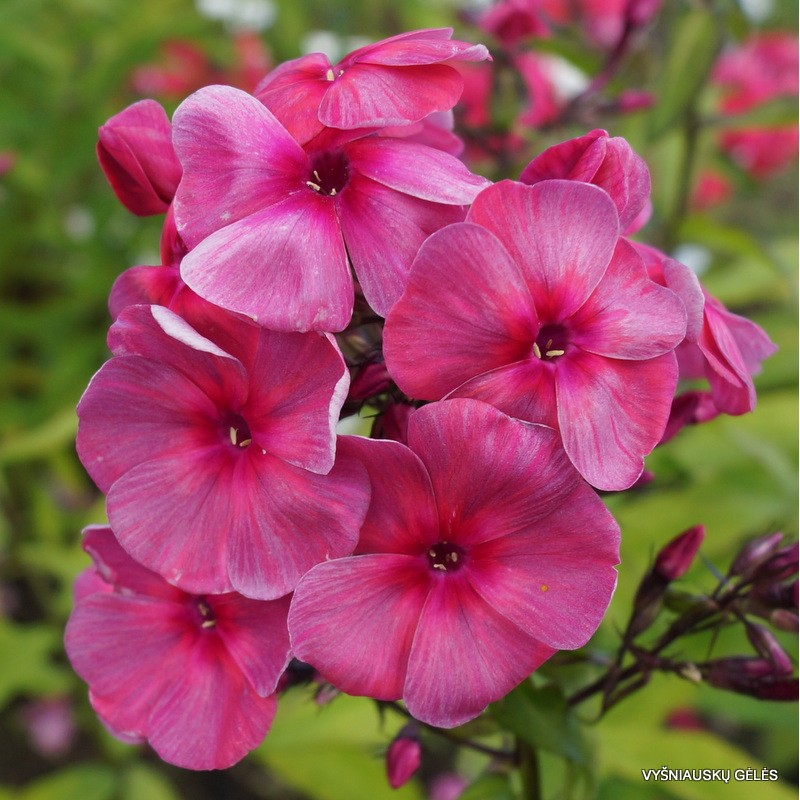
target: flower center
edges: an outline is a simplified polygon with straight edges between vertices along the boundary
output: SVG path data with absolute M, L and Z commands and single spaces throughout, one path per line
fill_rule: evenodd
M 225 419 L 223 424 L 227 429 L 227 435 L 232 446 L 239 448 L 247 448 L 252 442 L 252 437 L 250 429 L 245 419 L 240 415 L 236 414 L 232 414 Z
M 564 325 L 558 324 L 547 324 L 542 326 L 533 344 L 532 349 L 533 354 L 538 358 L 545 361 L 549 361 L 564 355 L 568 344 L 568 332 Z
M 196 601 L 196 607 L 201 619 L 201 627 L 204 629 L 209 629 L 216 626 L 216 618 L 211 608 L 203 597 L 198 597 Z
M 432 569 L 443 572 L 459 569 L 463 564 L 465 552 L 460 546 L 444 541 L 437 543 L 429 548 L 427 552 L 428 561 Z
M 347 185 L 349 177 L 349 165 L 347 157 L 340 151 L 322 153 L 316 157 L 312 163 L 312 168 L 306 183 L 308 187 L 321 194 L 328 196 L 335 196 Z

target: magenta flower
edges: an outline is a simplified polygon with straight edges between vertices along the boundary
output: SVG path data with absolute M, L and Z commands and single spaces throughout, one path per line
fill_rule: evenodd
M 170 122 L 163 108 L 153 100 L 140 100 L 109 119 L 98 131 L 97 157 L 109 183 L 120 201 L 129 211 L 140 216 L 165 213 L 172 200 L 181 175 L 181 167 L 172 147 Z
M 67 625 L 65 640 L 67 653 L 76 672 L 89 684 L 91 704 L 109 730 L 121 740 L 133 743 L 146 740 L 164 761 L 186 768 L 201 770 L 228 768 L 257 746 L 270 728 L 276 709 L 275 687 L 290 658 L 286 619 L 290 597 L 267 602 L 252 600 L 233 593 L 197 596 L 183 592 L 133 561 L 119 546 L 108 526 L 92 526 L 86 530 L 83 545 L 96 564 L 77 578 L 75 607 Z
M 490 703 L 502 697 L 556 651 L 584 646 L 600 623 L 615 587 L 619 529 L 602 503 L 570 465 L 553 430 L 511 419 L 483 402 L 454 400 L 422 407 L 409 422 L 409 449 L 399 443 L 347 437 L 346 448 L 362 460 L 372 481 L 372 499 L 355 556 L 316 565 L 298 584 L 290 610 L 289 627 L 294 652 L 342 691 L 387 700 L 403 699 L 414 718 L 442 727 L 452 727 L 476 716 Z
M 414 254 L 429 233 L 464 217 L 464 208 L 489 181 L 472 174 L 456 159 L 445 152 L 407 140 L 373 137 L 344 142 L 334 131 L 305 151 L 265 107 L 250 95 L 229 87 L 214 86 L 199 90 L 182 104 L 174 115 L 175 146 L 185 171 L 174 204 L 177 228 L 189 251 L 181 263 L 181 275 L 190 288 L 209 302 L 247 315 L 272 329 L 339 331 L 348 324 L 353 309 L 353 287 L 348 254 L 368 303 L 383 316 L 401 294 Z
M 651 246 L 634 243 L 637 252 L 642 256 L 651 279 L 676 291 L 683 301 L 688 313 L 688 323 L 685 339 L 676 351 L 682 379 L 707 379 L 711 388 L 713 401 L 718 410 L 731 415 L 740 415 L 753 410 L 757 401 L 753 377 L 761 371 L 761 362 L 777 351 L 777 347 L 757 324 L 728 310 L 722 303 L 707 292 L 688 268 Z
M 623 137 L 609 137 L 606 131 L 597 129 L 577 138 L 565 141 L 548 148 L 530 162 L 520 175 L 520 182 L 532 184 L 551 179 L 565 179 L 593 184 L 605 190 L 615 203 L 620 217 L 620 225 L 624 233 L 631 233 L 644 226 L 650 214 L 650 177 L 648 168 Z
M 97 372 L 79 404 L 78 453 L 86 469 L 107 497 L 108 517 L 122 546 L 139 562 L 188 592 L 215 594 L 234 590 L 252 598 L 271 599 L 291 591 L 301 575 L 318 561 L 351 553 L 368 503 L 368 483 L 362 468 L 345 454 L 334 462 L 335 424 L 347 391 L 348 376 L 341 354 L 328 336 L 276 333 L 221 312 L 208 322 L 206 339 L 175 314 L 159 306 L 134 306 L 123 311 L 108 335 L 114 357 Z
M 451 64 L 455 62 L 482 61 L 490 57 L 485 46 L 451 40 L 453 29 L 445 28 L 410 31 L 366 46 L 354 51 L 334 65 L 321 53 L 310 54 L 284 63 L 268 74 L 253 92 L 303 145 L 327 127 L 348 130 L 401 125 L 418 122 L 432 113 L 451 110 L 460 97 L 463 87 L 461 77 Z
M 630 245 L 619 237 L 619 218 L 607 193 L 586 183 L 550 180 L 530 187 L 505 180 L 479 194 L 465 222 L 450 226 L 428 238 L 415 261 L 406 291 L 386 320 L 384 350 L 389 371 L 402 390 L 413 397 L 432 400 L 450 396 L 479 398 L 518 418 L 557 428 L 571 462 L 597 488 L 615 490 L 630 487 L 643 470 L 643 458 L 658 443 L 666 425 L 677 380 L 677 364 L 672 350 L 685 337 L 686 314 L 678 296 L 648 279 L 643 263 Z

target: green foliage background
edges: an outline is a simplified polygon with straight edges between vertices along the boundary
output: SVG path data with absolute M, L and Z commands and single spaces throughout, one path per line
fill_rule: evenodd
M 104 732 L 86 703 L 85 688 L 70 669 L 60 644 L 75 575 L 89 564 L 78 543 L 81 527 L 104 519 L 103 501 L 74 457 L 75 405 L 93 372 L 105 361 L 106 297 L 114 279 L 127 265 L 156 262 L 160 220 L 133 218 L 116 202 L 94 159 L 97 126 L 137 98 L 128 80 L 133 67 L 158 60 L 163 41 L 190 38 L 224 66 L 234 58 L 230 37 L 222 26 L 199 16 L 190 0 L 0 0 L 0 150 L 14 153 L 14 166 L 0 181 L 0 735 L 0 800 L 170 800 L 174 798 L 317 798 L 321 800 L 372 800 L 425 797 L 421 782 L 393 793 L 385 784 L 381 754 L 402 720 L 379 716 L 371 701 L 341 698 L 320 710 L 300 688 L 282 698 L 278 720 L 262 748 L 228 773 L 197 775 L 162 764 L 147 750 L 119 744 Z M 744 37 L 751 26 L 734 1 L 667 0 L 647 43 L 626 62 L 611 88 L 645 88 L 655 93 L 659 102 L 651 111 L 592 122 L 628 138 L 652 169 L 655 213 L 645 238 L 663 245 L 701 244 L 712 258 L 703 283 L 731 308 L 758 321 L 781 348 L 758 377 L 759 408 L 746 418 L 724 418 L 686 431 L 647 461 L 657 480 L 642 491 L 607 498 L 624 531 L 619 588 L 606 621 L 589 647 L 612 651 L 639 579 L 661 543 L 693 524 L 707 526 L 703 558 L 683 580 L 688 590 L 708 591 L 746 538 L 778 529 L 797 537 L 797 189 L 795 169 L 756 184 L 715 151 L 713 122 L 695 137 L 693 161 L 685 159 L 691 120 L 712 110 L 714 95 L 705 78 L 721 45 Z M 658 677 L 596 725 L 580 725 L 544 695 L 521 696 L 494 712 L 513 729 L 518 725 L 544 753 L 545 797 L 590 796 L 620 800 L 644 798 L 787 798 L 795 795 L 797 734 L 795 705 L 754 701 L 671 677 Z M 299 41 L 310 28 L 376 39 L 412 28 L 457 24 L 461 38 L 479 40 L 479 32 L 459 22 L 455 5 L 417 0 L 280 0 L 275 24 L 263 34 L 276 62 L 299 55 Z M 32 747 L 22 721 L 29 704 L 43 698 L 67 698 L 77 727 L 74 743 L 62 756 L 45 757 Z M 506 775 L 488 769 L 486 756 L 461 755 L 432 743 L 424 770 L 455 769 L 475 782 L 463 797 L 471 800 L 513 798 L 517 787 Z M 643 784 L 640 769 L 661 767 L 735 768 L 766 765 L 780 770 L 781 784 Z M 734 199 L 707 213 L 686 212 L 685 192 L 707 164 L 726 172 L 736 186 Z M 603 59 L 573 31 L 541 45 L 574 61 L 591 74 Z M 531 148 L 522 165 L 547 145 L 587 130 L 567 126 L 531 134 Z M 669 713 L 688 706 L 702 715 L 707 729 L 689 731 L 666 728 Z M 797 30 L 795 4 L 778 2 L 767 26 Z M 749 652 L 744 636 L 723 634 L 713 644 L 715 655 Z M 686 643 L 686 659 L 706 657 L 713 642 L 710 637 Z M 796 108 L 792 102 L 770 106 L 771 121 L 793 119 Z M 582 676 L 577 669 L 564 680 L 578 686 Z M 782 640 L 796 654 L 794 636 Z M 538 684 L 555 674 L 544 668 Z

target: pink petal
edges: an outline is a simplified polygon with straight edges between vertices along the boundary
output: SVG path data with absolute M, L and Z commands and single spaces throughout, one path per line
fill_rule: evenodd
M 115 281 L 111 289 L 108 303 L 111 316 L 115 321 L 122 309 L 132 305 L 143 304 L 154 304 L 168 306 L 181 282 L 177 269 L 163 266 L 134 266 L 124 271 Z
M 395 700 L 402 696 L 406 665 L 415 629 L 428 592 L 430 570 L 424 560 L 410 556 L 381 553 L 348 558 L 319 565 L 307 573 L 295 590 L 289 615 L 289 627 L 293 651 L 298 658 L 311 664 L 333 685 L 349 694 L 370 696 L 378 699 Z
M 432 203 L 400 193 L 359 175 L 354 175 L 340 197 L 342 230 L 355 271 L 368 303 L 378 314 L 385 316 L 403 292 L 414 256 L 425 239 L 434 231 L 450 223 L 463 220 L 464 212 L 460 207 Z
M 556 179 L 565 179 L 590 183 L 605 158 L 608 135 L 604 130 L 596 129 L 582 136 L 559 143 L 548 148 L 530 162 L 523 170 L 519 178 L 522 183 L 531 185 L 545 180 Z
M 147 462 L 129 471 L 113 485 L 108 496 L 108 514 L 119 541 L 133 557 L 188 592 L 217 595 L 234 589 L 249 597 L 266 600 L 277 598 L 292 590 L 302 575 L 316 563 L 352 553 L 369 503 L 368 478 L 360 464 L 342 457 L 328 475 L 319 475 L 292 466 L 252 446 L 236 453 L 225 448 L 198 450 Z
M 421 614 L 408 663 L 408 674 L 403 695 L 409 712 L 417 719 L 438 727 L 454 727 L 478 716 L 488 704 L 501 698 L 556 651 L 534 639 L 489 606 L 466 581 L 446 579 L 437 581 Z
M 176 151 L 183 165 L 184 173 L 174 200 L 174 212 L 177 229 L 190 250 L 212 233 L 278 202 L 302 187 L 308 159 L 299 145 L 260 102 L 245 92 L 226 86 L 210 86 L 201 89 L 185 100 L 174 113 L 173 134 Z
M 82 547 L 92 558 L 98 572 L 108 584 L 113 585 L 115 590 L 140 595 L 146 595 L 152 598 L 182 602 L 184 593 L 167 583 L 159 576 L 134 561 L 122 548 L 117 541 L 110 527 L 101 525 L 92 525 L 84 529 Z
M 318 108 L 330 84 L 325 75 L 332 68 L 329 59 L 321 53 L 312 53 L 284 63 L 275 68 L 256 86 L 254 94 L 275 116 L 287 130 L 300 144 L 304 144 L 316 136 L 324 127 L 318 117 Z
M 489 605 L 534 638 L 556 649 L 574 649 L 585 645 L 601 622 L 615 588 L 617 576 L 614 566 L 619 560 L 619 527 L 595 493 L 581 481 L 566 495 L 552 513 L 519 533 L 497 538 L 475 547 L 470 551 L 469 578 L 473 587 Z
M 607 140 L 605 158 L 591 182 L 607 191 L 616 204 L 620 217 L 620 228 L 625 231 L 635 230 L 633 223 L 647 205 L 650 197 L 651 185 L 649 171 L 645 162 L 631 147 L 623 137 L 612 137 Z
M 356 63 L 348 67 L 332 82 L 319 107 L 318 115 L 321 122 L 328 127 L 349 129 L 371 126 L 387 126 L 419 121 L 434 111 L 448 111 L 456 104 L 463 90 L 463 80 L 457 70 L 442 64 L 429 64 L 399 67 Z
M 425 552 L 428 546 L 438 540 L 438 515 L 429 476 L 418 457 L 406 447 L 394 441 L 381 441 L 347 436 L 340 439 L 339 453 L 348 453 L 360 461 L 367 470 L 371 486 L 370 506 L 360 534 L 357 553 L 381 553 L 385 552 L 418 555 Z
M 181 168 L 172 146 L 170 122 L 163 108 L 155 100 L 145 99 L 135 103 L 109 119 L 98 131 L 97 156 L 104 173 L 118 198 L 128 210 L 137 215 L 159 214 L 167 211 L 181 177 Z
M 599 489 L 614 491 L 625 489 L 632 485 L 642 472 L 644 458 L 659 441 L 667 423 L 677 381 L 677 363 L 674 354 L 670 353 L 645 361 L 623 361 L 580 352 L 560 360 L 557 367 L 556 386 L 559 425 L 565 449 L 572 462 L 587 481 Z
M 413 264 L 405 292 L 388 316 L 384 332 L 384 351 L 389 371 L 400 387 L 411 396 L 426 399 L 438 399 L 474 376 L 527 357 L 538 326 L 531 296 L 518 269 L 496 237 L 481 227 L 466 223 L 451 226 L 432 235 L 423 245 Z
M 153 748 L 164 761 L 189 769 L 223 769 L 231 766 L 260 744 L 270 727 L 276 710 L 276 699 L 274 695 L 264 698 L 257 694 L 219 641 L 213 637 L 203 637 L 196 646 L 189 668 L 159 696 L 152 713 L 148 740 Z
M 319 195 L 310 188 L 304 188 L 280 202 L 220 230 L 205 239 L 182 260 L 181 269 L 183 280 L 199 295 L 215 305 L 247 315 L 266 327 L 286 331 L 306 330 L 340 331 L 349 323 L 353 305 L 353 292 L 348 260 L 333 200 Z
M 150 712 L 166 684 L 180 680 L 185 664 L 182 656 L 191 643 L 184 641 L 186 633 L 181 607 L 169 601 L 115 594 L 96 594 L 86 598 L 74 609 L 66 627 L 65 644 L 68 657 L 78 675 L 91 686 L 93 694 L 100 699 L 96 708 L 117 734 L 133 739 L 147 737 Z
M 248 378 L 241 363 L 213 342 L 201 335 L 183 319 L 173 312 L 160 306 L 134 306 L 123 310 L 108 332 L 108 345 L 115 356 L 140 356 L 158 363 L 161 369 L 171 368 L 181 373 L 200 388 L 217 407 L 239 408 L 245 401 L 248 393 Z
M 107 514 L 119 542 L 136 561 L 188 592 L 220 594 L 235 589 L 227 575 L 228 541 L 234 518 L 239 526 L 253 524 L 254 509 L 248 510 L 248 517 L 243 520 L 234 517 L 244 482 L 235 480 L 236 466 L 246 457 L 244 452 L 230 454 L 219 443 L 205 448 L 190 449 L 181 447 L 160 457 L 129 468 L 108 490 Z M 286 592 L 276 591 L 272 596 L 276 597 Z
M 291 658 L 287 622 L 290 599 L 289 595 L 273 601 L 266 602 L 249 599 L 236 593 L 228 593 L 222 595 L 206 596 L 205 600 L 212 610 L 216 623 L 215 629 L 226 649 L 259 696 L 265 697 L 275 692 L 279 680 Z
M 474 61 L 484 60 L 489 57 L 488 51 L 484 45 L 468 43 L 450 39 L 453 32 L 451 28 L 412 31 L 371 44 L 353 52 L 344 58 L 337 66 L 343 68 L 353 63 L 377 64 L 401 66 L 432 64 L 452 59 Z
M 697 276 L 689 267 L 672 259 L 665 259 L 663 266 L 663 272 L 666 285 L 679 296 L 684 305 L 687 317 L 686 340 L 696 342 L 699 336 L 703 321 L 704 295 Z
M 491 184 L 489 180 L 473 174 L 456 158 L 442 151 L 414 142 L 388 138 L 372 137 L 353 142 L 346 146 L 345 151 L 353 170 L 391 189 L 432 202 L 456 205 L 469 205 L 480 191 Z
M 682 302 L 676 294 L 648 279 L 643 261 L 631 245 L 621 238 L 604 276 L 586 302 L 570 320 L 573 331 L 572 343 L 589 352 L 614 358 L 640 360 L 656 357 L 672 350 L 684 339 L 686 332 L 686 313 Z
M 549 364 L 543 364 L 539 358 L 530 357 L 524 360 L 483 373 L 465 382 L 448 394 L 447 398 L 471 398 L 488 403 L 509 416 L 528 422 L 540 423 L 557 429 L 557 417 L 554 370 Z
M 78 454 L 84 466 L 102 491 L 107 492 L 115 481 L 133 467 L 156 456 L 178 456 L 183 452 L 210 445 L 214 440 L 214 427 L 219 417 L 218 410 L 205 393 L 191 380 L 172 368 L 151 360 L 137 357 L 118 357 L 105 364 L 92 379 L 78 406 L 79 424 L 76 445 Z
M 579 479 L 563 452 L 556 432 L 543 426 L 527 424 L 509 417 L 485 403 L 467 399 L 453 399 L 419 408 L 409 421 L 409 446 L 416 452 L 428 471 L 439 511 L 439 535 L 448 542 L 451 535 L 459 545 L 465 546 L 526 530 L 561 507 Z
M 333 340 L 313 333 L 279 333 L 260 328 L 256 353 L 247 365 L 252 387 L 249 399 L 243 410 L 254 438 L 260 447 L 290 463 L 321 474 L 327 473 L 333 465 L 336 440 L 336 423 L 349 388 L 349 374 L 340 351 Z
M 531 186 L 505 180 L 481 192 L 472 205 L 467 220 L 485 226 L 500 239 L 526 279 L 540 318 L 560 321 L 575 312 L 585 301 L 603 276 L 616 246 L 619 230 L 616 208 L 605 192 L 588 184 L 560 181 L 547 181 Z

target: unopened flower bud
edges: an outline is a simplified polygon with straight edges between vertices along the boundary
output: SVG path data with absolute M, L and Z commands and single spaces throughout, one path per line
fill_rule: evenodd
M 745 657 L 729 657 L 710 662 L 706 666 L 706 678 L 709 684 L 716 687 L 762 699 L 779 700 L 796 700 L 798 691 L 798 679 L 776 673 L 775 665 L 769 659 Z
M 777 550 L 784 534 L 778 532 L 759 537 L 745 544 L 738 553 L 729 570 L 729 575 L 747 577 L 751 576 L 753 571 L 771 556 Z
M 777 551 L 752 572 L 752 579 L 754 583 L 765 581 L 781 581 L 794 575 L 798 572 L 798 542 Z
M 772 625 L 779 630 L 795 633 L 797 633 L 800 620 L 797 613 L 784 609 L 777 609 L 769 615 L 769 620 Z
M 111 118 L 100 128 L 97 155 L 100 165 L 117 197 L 128 210 L 137 215 L 142 216 L 164 213 L 170 205 L 181 177 L 182 169 L 172 145 L 171 125 L 165 111 L 156 101 L 146 99 L 133 104 Z
M 415 408 L 409 405 L 401 403 L 391 403 L 386 408 L 375 420 L 371 432 L 372 438 L 388 439 L 407 444 L 407 432 L 409 419 Z
M 384 392 L 389 388 L 391 379 L 385 364 L 382 360 L 364 364 L 356 372 L 350 385 L 349 398 L 355 400 L 364 400 Z
M 673 581 L 683 576 L 688 570 L 704 538 L 705 530 L 703 526 L 694 526 L 673 539 L 657 555 L 653 571 L 667 581 Z
M 653 106 L 655 102 L 655 98 L 653 94 L 649 92 L 636 90 L 627 90 L 620 93 L 617 99 L 617 108 L 622 112 L 632 112 L 649 108 Z
M 792 675 L 793 667 L 791 660 L 772 633 L 762 626 L 755 624 L 748 624 L 747 629 L 748 638 L 758 654 L 772 662 L 775 672 L 780 675 Z
M 386 769 L 388 781 L 391 787 L 395 789 L 400 787 L 407 783 L 421 765 L 422 750 L 417 734 L 417 727 L 412 724 L 403 728 L 388 748 L 386 755 Z

